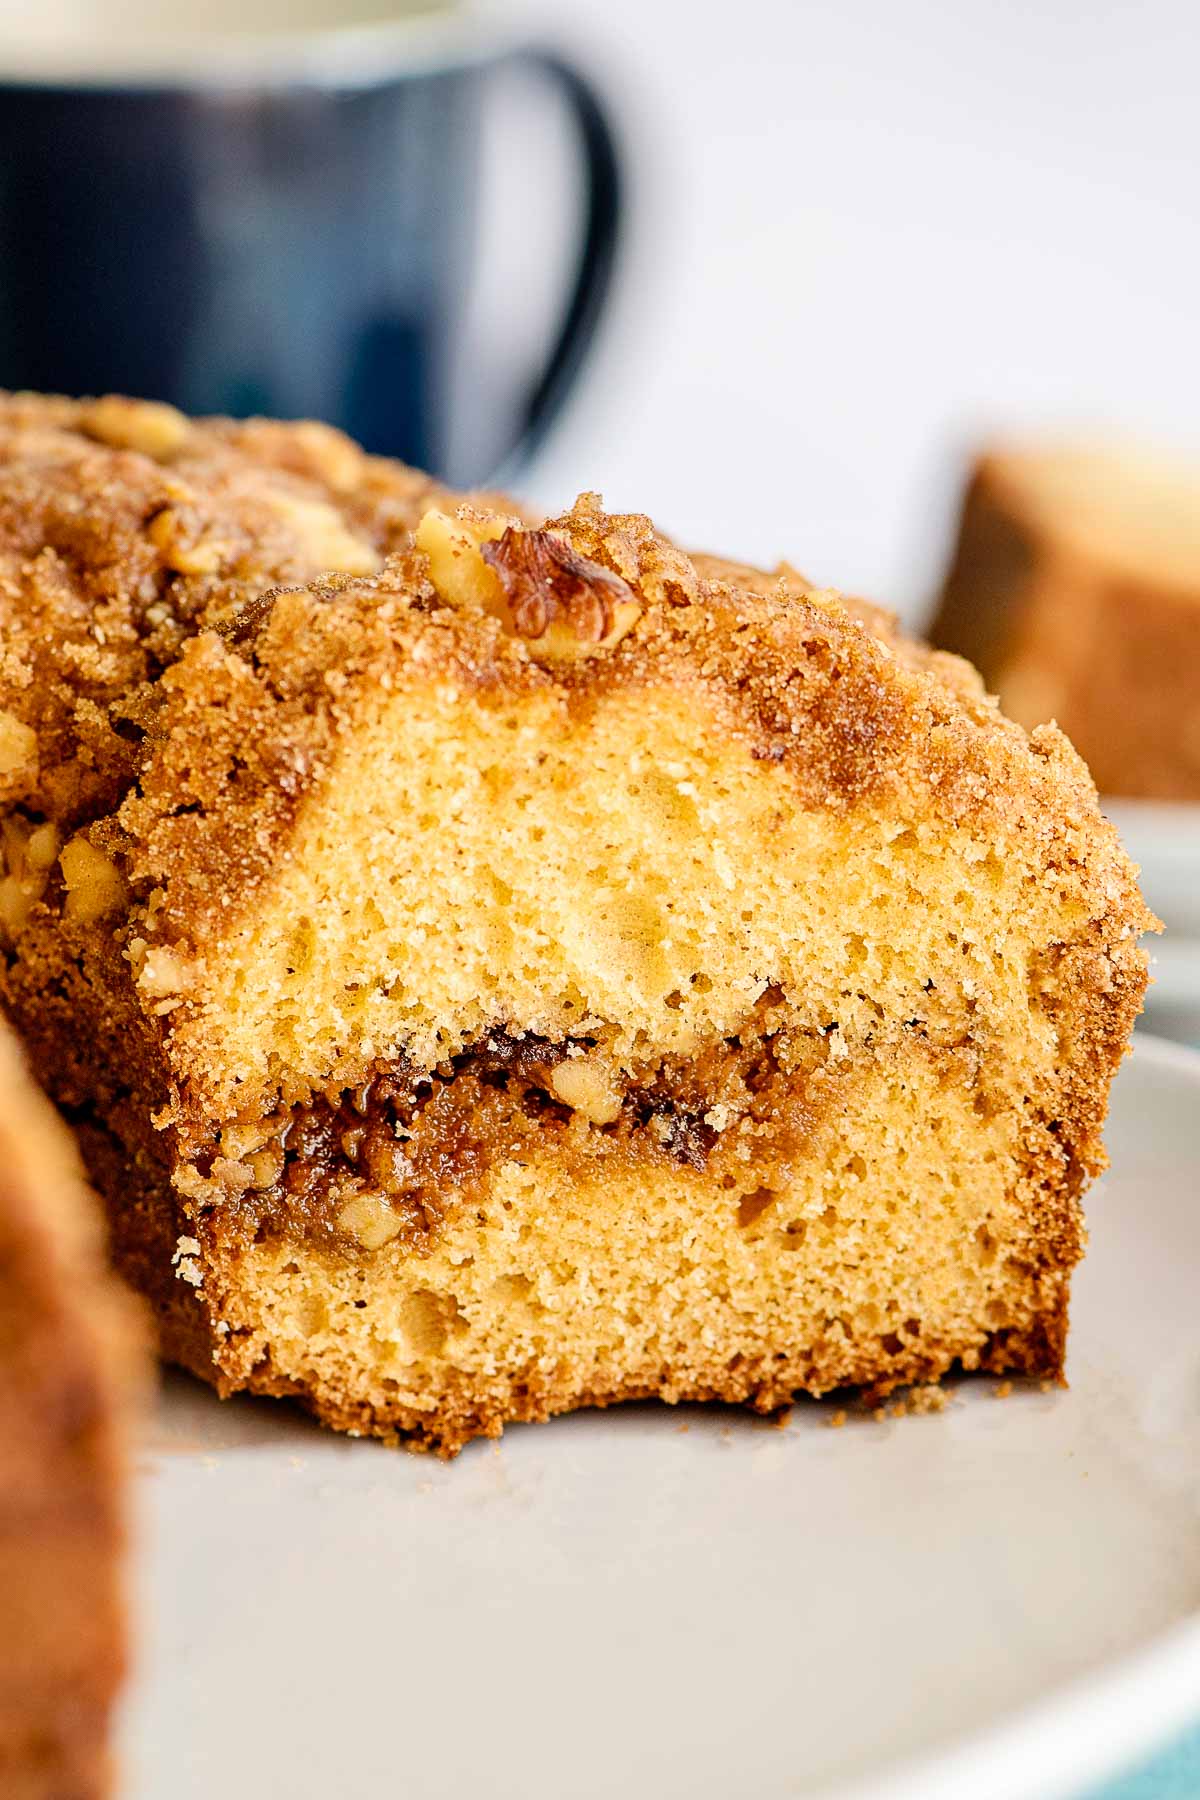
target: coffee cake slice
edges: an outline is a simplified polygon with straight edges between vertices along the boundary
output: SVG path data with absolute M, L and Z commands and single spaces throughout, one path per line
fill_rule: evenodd
M 8 1031 L 0 1025 L 0 1791 L 7 1800 L 96 1800 L 110 1792 L 109 1714 L 127 1660 L 122 1571 L 125 1514 L 125 1441 L 142 1349 L 131 1305 L 105 1266 L 98 1202 L 87 1189 L 70 1135 L 30 1080 Z
M 973 659 L 1009 714 L 1029 727 L 1054 718 L 1084 755 L 1102 794 L 1194 802 L 1200 798 L 1200 463 L 1126 447 L 1049 443 L 994 445 L 976 463 L 963 500 L 957 543 L 931 629 L 934 643 Z
M 13 794 L 6 1000 L 76 1127 L 110 1209 L 120 1264 L 156 1306 L 166 1352 L 219 1387 L 298 1396 L 327 1423 L 450 1451 L 506 1422 L 647 1395 L 781 1405 L 795 1392 L 932 1381 L 954 1366 L 1060 1376 L 1083 1185 L 1101 1166 L 1106 1096 L 1144 992 L 1146 907 L 1082 763 L 1054 728 L 1027 734 L 1001 716 L 967 664 L 906 642 L 883 614 L 802 581 L 680 552 L 640 516 L 608 516 L 593 496 L 541 527 L 499 502 L 458 503 L 409 473 L 363 461 L 320 502 L 381 557 L 379 569 L 269 588 L 288 541 L 271 501 L 281 479 L 323 481 L 295 444 L 304 427 L 188 427 L 166 460 L 115 448 L 76 503 L 92 537 L 55 543 L 56 578 L 83 635 L 120 605 L 127 672 L 98 698 L 60 655 L 55 689 L 11 679 L 0 698 L 40 760 Z M 207 574 L 154 561 L 176 535 L 150 503 L 164 477 L 187 485 L 177 510 Z M 9 605 L 30 616 L 29 577 L 13 569 Z M 273 521 L 269 555 L 254 549 L 258 517 Z

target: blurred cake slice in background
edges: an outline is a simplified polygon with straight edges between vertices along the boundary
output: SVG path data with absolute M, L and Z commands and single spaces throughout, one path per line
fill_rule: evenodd
M 140 1374 L 141 1341 L 132 1303 L 106 1268 L 98 1204 L 84 1181 L 72 1137 L 29 1077 L 11 1035 L 0 1026 L 0 1792 L 6 1800 L 93 1800 L 110 1793 L 109 1726 L 111 1709 L 126 1663 L 123 1569 L 126 1426 Z
M 1083 755 L 1102 794 L 1170 800 L 1200 800 L 1200 463 L 1115 448 L 1044 444 L 999 446 L 980 457 L 966 493 L 954 556 L 931 631 L 933 643 L 971 658 L 1010 715 L 1029 728 L 1054 719 Z

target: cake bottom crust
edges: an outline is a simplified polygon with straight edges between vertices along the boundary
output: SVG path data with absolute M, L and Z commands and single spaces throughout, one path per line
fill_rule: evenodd
M 948 1374 L 981 1372 L 1064 1381 L 1069 1314 L 1070 1269 L 1047 1269 L 1032 1283 L 1018 1323 L 984 1331 L 973 1326 L 905 1347 L 894 1333 L 881 1333 L 873 1345 L 860 1345 L 850 1363 L 841 1344 L 725 1351 L 590 1373 L 557 1359 L 548 1371 L 543 1360 L 492 1377 L 427 1371 L 428 1387 L 420 1405 L 397 1396 L 395 1377 L 296 1355 L 293 1341 L 277 1351 L 253 1281 L 227 1298 L 229 1316 L 259 1321 L 214 1330 L 193 1296 L 181 1297 L 174 1270 L 147 1282 L 147 1263 L 141 1256 L 123 1266 L 158 1307 L 160 1352 L 164 1359 L 207 1381 L 225 1399 L 242 1392 L 294 1400 L 329 1428 L 451 1458 L 476 1437 L 499 1438 L 507 1424 L 542 1422 L 571 1411 L 652 1399 L 669 1404 L 722 1402 L 771 1415 L 805 1395 L 816 1398 L 853 1393 L 861 1405 L 875 1406 L 902 1387 L 935 1384 Z M 299 1270 L 305 1253 L 292 1248 L 286 1259 Z M 319 1266 L 312 1275 L 319 1286 L 324 1278 Z
M 1065 1279 L 1060 1290 L 1026 1326 L 990 1332 L 979 1347 L 973 1336 L 956 1345 L 949 1339 L 926 1352 L 894 1356 L 881 1345 L 875 1359 L 865 1356 L 850 1378 L 822 1370 L 821 1358 L 775 1350 L 754 1358 L 697 1364 L 684 1370 L 675 1365 L 636 1370 L 591 1386 L 565 1375 L 559 1382 L 532 1374 L 496 1382 L 490 1393 L 479 1387 L 443 1390 L 433 1413 L 398 1404 L 381 1390 L 375 1398 L 350 1398 L 338 1384 L 300 1381 L 274 1369 L 269 1352 L 243 1379 L 218 1376 L 215 1384 L 224 1397 L 242 1390 L 265 1396 L 296 1399 L 322 1423 L 352 1436 L 371 1436 L 451 1459 L 475 1438 L 499 1438 L 507 1424 L 542 1422 L 573 1411 L 653 1399 L 668 1404 L 717 1402 L 750 1408 L 762 1416 L 782 1412 L 802 1396 L 843 1395 L 873 1409 L 898 1389 L 935 1384 L 948 1374 L 973 1372 L 1041 1378 L 1066 1385 L 1063 1373 L 1070 1293 Z M 212 1363 L 191 1369 L 207 1381 L 215 1380 Z M 188 1366 L 186 1353 L 176 1359 Z

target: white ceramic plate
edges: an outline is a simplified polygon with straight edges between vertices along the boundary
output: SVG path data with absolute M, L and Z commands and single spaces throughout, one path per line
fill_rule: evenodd
M 1143 889 L 1152 908 L 1159 914 L 1169 933 L 1200 939 L 1200 804 L 1104 799 L 1101 808 L 1116 826 L 1128 852 L 1141 868 Z
M 1114 1169 L 1090 1199 L 1092 1249 L 1077 1279 L 1069 1391 L 997 1393 L 994 1379 L 960 1383 L 944 1414 L 829 1429 L 829 1407 L 801 1405 L 784 1428 L 731 1411 L 637 1407 L 512 1430 L 499 1445 L 476 1444 L 450 1465 L 324 1434 L 282 1404 L 216 1400 L 181 1377 L 170 1382 L 143 1458 L 145 1640 L 125 1733 L 130 1800 L 381 1800 L 392 1795 L 517 1800 L 813 1797 L 864 1800 L 1011 1800 L 1069 1795 L 1148 1750 L 1200 1707 L 1200 1056 L 1146 1039 L 1120 1075 L 1108 1135 Z
M 1153 1030 L 1200 1044 L 1200 804 L 1103 799 L 1103 809 L 1116 825 L 1128 852 L 1140 866 L 1143 891 L 1165 926 L 1164 936 L 1147 939 L 1152 958 L 1152 983 L 1146 1001 L 1146 1019 Z

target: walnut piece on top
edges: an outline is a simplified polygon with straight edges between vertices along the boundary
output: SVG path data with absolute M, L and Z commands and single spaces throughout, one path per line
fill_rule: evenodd
M 434 510 L 426 514 L 416 534 L 417 545 L 428 558 L 432 583 L 443 601 L 470 610 L 483 611 L 499 619 L 506 629 L 525 641 L 534 658 L 556 661 L 576 660 L 613 647 L 629 632 L 643 610 L 633 588 L 621 577 L 577 551 L 564 534 L 522 526 L 497 515 L 474 514 L 463 508 L 456 520 Z
M 158 461 L 168 460 L 183 447 L 191 431 L 191 421 L 175 407 L 161 402 L 129 399 L 119 395 L 108 395 L 83 405 L 78 416 L 79 428 L 95 440 L 115 449 L 136 451 Z

